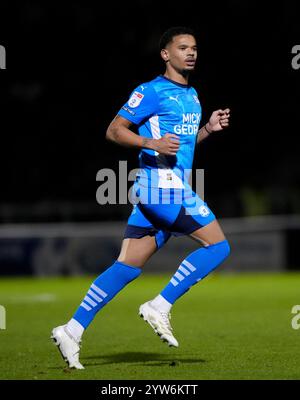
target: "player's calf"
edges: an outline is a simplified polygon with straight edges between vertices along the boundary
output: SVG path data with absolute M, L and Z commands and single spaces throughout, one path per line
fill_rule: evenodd
M 163 290 L 161 294 L 168 302 L 172 304 L 195 284 L 204 278 L 221 264 L 230 254 L 230 247 L 228 241 L 226 240 L 198 249 L 190 254 L 185 260 L 183 260 L 178 269 L 173 276 L 168 284 Z

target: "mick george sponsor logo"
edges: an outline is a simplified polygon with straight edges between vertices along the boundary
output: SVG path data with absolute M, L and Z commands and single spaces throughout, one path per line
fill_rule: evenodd
M 178 134 L 189 135 L 197 135 L 201 118 L 201 113 L 185 113 L 183 114 L 182 115 L 182 124 L 178 124 L 174 126 L 174 133 Z

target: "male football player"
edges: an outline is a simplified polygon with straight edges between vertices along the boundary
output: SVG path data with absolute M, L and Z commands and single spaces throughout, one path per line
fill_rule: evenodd
M 173 304 L 196 283 L 201 280 L 222 263 L 229 254 L 230 247 L 215 216 L 208 206 L 192 189 L 188 183 L 188 176 L 192 167 L 195 145 L 211 135 L 229 126 L 230 109 L 220 109 L 213 112 L 208 122 L 199 129 L 201 118 L 201 107 L 196 90 L 189 83 L 189 75 L 195 68 L 197 57 L 197 46 L 195 36 L 191 29 L 183 27 L 173 27 L 163 34 L 160 41 L 160 54 L 166 65 L 164 74 L 138 86 L 110 124 L 106 134 L 107 139 L 123 146 L 140 149 L 139 159 L 140 169 L 133 187 L 133 192 L 137 201 L 129 218 L 118 259 L 94 281 L 71 320 L 66 324 L 53 329 L 52 337 L 69 366 L 80 369 L 84 368 L 79 361 L 80 342 L 83 333 L 98 312 L 122 289 L 141 274 L 142 268 L 152 255 L 166 243 L 170 236 L 187 235 L 199 242 L 199 248 L 186 256 L 168 283 L 157 296 L 139 307 L 139 314 L 169 346 L 178 347 L 178 342 L 174 336 L 170 322 L 170 311 Z M 132 129 L 133 125 L 137 126 L 138 135 Z

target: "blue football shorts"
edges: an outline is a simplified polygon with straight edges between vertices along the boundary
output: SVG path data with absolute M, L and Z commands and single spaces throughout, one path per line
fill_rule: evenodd
M 124 234 L 124 238 L 141 238 L 148 235 L 155 236 L 156 243 L 158 249 L 164 245 L 172 235 L 177 236 L 188 235 L 212 222 L 216 217 L 207 205 L 196 193 L 192 191 L 192 195 L 189 199 L 185 199 L 175 202 L 173 196 L 168 204 L 157 203 L 153 204 L 140 201 L 133 206 L 132 212 L 128 219 L 126 229 Z M 165 189 L 159 189 L 160 195 Z

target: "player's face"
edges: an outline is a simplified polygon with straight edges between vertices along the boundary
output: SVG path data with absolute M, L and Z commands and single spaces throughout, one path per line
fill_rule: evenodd
M 195 38 L 191 35 L 186 34 L 182 34 L 174 37 L 172 41 L 167 45 L 166 49 L 162 50 L 162 54 L 163 59 L 169 63 L 172 68 L 179 72 L 188 72 L 194 70 L 196 64 L 197 54 L 197 46 Z

